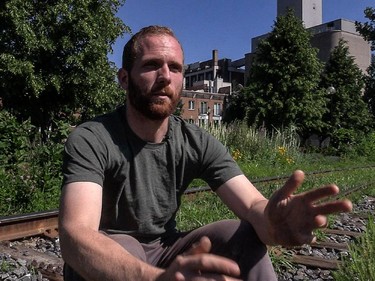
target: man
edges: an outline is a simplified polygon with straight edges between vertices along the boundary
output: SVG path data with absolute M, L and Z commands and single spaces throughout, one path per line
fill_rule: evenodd
M 351 211 L 351 203 L 347 200 L 318 204 L 314 202 L 339 192 L 338 187 L 331 185 L 302 194 L 292 195 L 301 184 L 305 175 L 300 171 L 296 171 L 281 189 L 274 193 L 268 202 L 242 173 L 223 145 L 204 131 L 172 115 L 180 98 L 183 81 L 183 49 L 170 29 L 153 25 L 143 29 L 132 37 L 124 48 L 123 65 L 118 74 L 119 83 L 127 92 L 127 103 L 115 111 L 81 125 L 72 132 L 66 144 L 63 170 L 64 174 L 60 211 L 60 223 L 59 228 L 62 254 L 66 263 L 64 280 L 156 280 L 160 281 L 217 280 L 277 280 L 264 244 L 298 245 L 314 241 L 313 229 L 326 226 L 328 213 Z M 219 221 L 186 233 L 176 231 L 175 216 L 181 202 L 180 198 L 192 180 L 197 177 L 205 180 L 221 199 L 240 219 Z

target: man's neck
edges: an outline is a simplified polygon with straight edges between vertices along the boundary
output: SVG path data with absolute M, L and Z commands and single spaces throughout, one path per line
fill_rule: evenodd
M 131 106 L 126 105 L 126 115 L 127 121 L 130 127 L 135 134 L 144 141 L 156 143 L 161 143 L 165 137 L 168 131 L 168 125 L 169 117 L 162 120 L 152 120 L 148 118 L 143 115 L 138 111 Z

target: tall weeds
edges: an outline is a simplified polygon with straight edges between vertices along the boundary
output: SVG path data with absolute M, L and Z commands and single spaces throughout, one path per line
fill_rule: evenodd
M 362 281 L 368 281 L 375 280 L 375 224 L 374 217 L 371 216 L 369 219 L 366 232 L 353 244 L 349 246 L 350 256 L 343 259 L 343 263 L 339 270 L 333 274 L 336 281 L 351 281 L 355 280 Z
M 217 126 L 208 126 L 204 128 L 222 142 L 232 153 L 237 152 L 236 154 L 241 156 L 241 159 L 253 161 L 254 160 L 270 162 L 280 160 L 283 156 L 286 161 L 288 157 L 289 160 L 294 159 L 293 161 L 300 156 L 299 148 L 300 146 L 300 140 L 295 127 L 284 128 L 283 130 L 278 130 L 268 131 L 264 128 L 258 129 L 254 127 L 250 127 L 244 122 L 235 122 L 227 125 Z

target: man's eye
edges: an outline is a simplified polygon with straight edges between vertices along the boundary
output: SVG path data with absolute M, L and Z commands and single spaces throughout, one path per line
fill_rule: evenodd
M 150 69 L 157 69 L 158 68 L 158 64 L 155 62 L 150 62 L 146 64 L 145 63 L 145 68 Z
M 177 73 L 182 71 L 182 69 L 180 65 L 175 65 L 173 64 L 169 66 L 170 71 L 173 72 Z

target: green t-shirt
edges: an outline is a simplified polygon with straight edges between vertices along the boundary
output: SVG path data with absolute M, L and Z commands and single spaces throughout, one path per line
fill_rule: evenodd
M 227 150 L 219 141 L 198 126 L 188 123 L 179 117 L 173 115 L 169 119 L 169 127 L 167 135 L 162 143 L 151 143 L 143 141 L 129 128 L 125 115 L 125 105 L 115 111 L 96 118 L 79 126 L 72 132 L 67 141 L 65 147 L 63 170 L 64 178 L 63 184 L 80 181 L 94 182 L 103 187 L 103 199 L 100 229 L 109 233 L 123 233 L 128 234 L 142 241 L 150 241 L 176 231 L 175 216 L 181 202 L 181 196 L 194 178 L 201 178 L 214 190 L 231 178 L 242 173 L 240 169 Z

